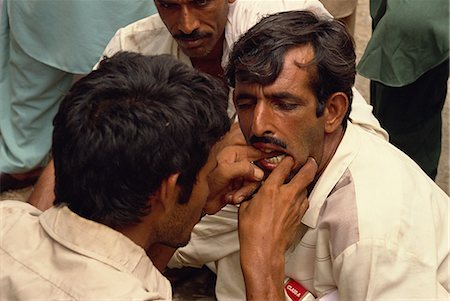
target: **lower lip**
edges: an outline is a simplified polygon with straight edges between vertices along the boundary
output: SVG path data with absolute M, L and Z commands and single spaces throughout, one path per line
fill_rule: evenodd
M 203 43 L 203 39 L 198 39 L 194 40 L 178 40 L 183 47 L 189 49 L 196 48 L 200 47 Z
M 270 163 L 267 161 L 263 159 L 261 159 L 256 162 L 258 166 L 267 171 L 273 171 L 276 167 L 279 164 Z

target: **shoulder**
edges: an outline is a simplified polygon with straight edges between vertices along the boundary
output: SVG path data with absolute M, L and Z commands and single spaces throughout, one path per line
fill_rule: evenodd
M 21 223 L 28 221 L 31 223 L 33 221 L 38 222 L 38 216 L 42 213 L 40 210 L 28 203 L 12 200 L 0 201 L 1 231 L 2 234 L 6 234 L 9 230 L 14 228 L 16 224 Z
M 331 18 L 331 16 L 319 0 L 250 0 L 236 0 L 230 7 L 226 29 L 226 37 L 230 44 L 232 44 L 238 40 L 240 36 L 246 32 L 263 18 L 268 15 L 280 12 L 294 10 L 308 10 L 313 12 L 320 17 Z
M 130 24 L 129 25 L 118 30 L 107 46 L 103 55 L 110 56 L 119 51 L 128 51 L 137 52 L 148 55 L 158 54 L 167 52 L 166 48 L 170 49 L 172 44 L 174 41 L 172 37 L 158 14 L 156 14 L 143 19 L 142 19 Z M 162 47 L 165 51 L 161 51 Z

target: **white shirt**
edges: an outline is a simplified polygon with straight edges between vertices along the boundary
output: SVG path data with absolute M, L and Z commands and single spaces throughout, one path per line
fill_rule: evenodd
M 421 169 L 414 161 L 389 143 L 349 123 L 343 139 L 329 164 L 319 179 L 309 197 L 310 206 L 303 218 L 294 247 L 286 253 L 286 277 L 299 283 L 319 299 L 330 293 L 337 294 L 340 300 L 352 301 L 369 300 L 449 300 L 450 294 L 449 266 L 450 242 L 449 223 L 450 199 Z M 178 250 L 171 261 L 171 268 L 185 265 L 200 266 L 206 263 L 217 272 L 216 296 L 220 300 L 245 300 L 245 288 L 239 261 L 239 245 L 236 220 L 237 213 L 235 208 L 229 206 L 217 216 L 209 216 L 195 228 L 189 245 Z
M 65 207 L 53 207 L 42 213 L 30 204 L 17 201 L 1 201 L 0 206 L 0 264 L 0 300 L 119 300 L 172 300 L 172 293 L 170 283 L 153 265 L 142 248 L 120 233 L 104 225 L 82 218 Z

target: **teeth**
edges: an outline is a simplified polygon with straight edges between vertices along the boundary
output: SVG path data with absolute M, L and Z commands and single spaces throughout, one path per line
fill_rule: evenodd
M 279 155 L 274 157 L 264 159 L 269 163 L 273 164 L 277 164 L 281 162 L 281 161 L 286 155 L 284 154 Z
M 260 150 L 266 153 L 269 153 L 273 151 L 270 149 L 262 149 Z

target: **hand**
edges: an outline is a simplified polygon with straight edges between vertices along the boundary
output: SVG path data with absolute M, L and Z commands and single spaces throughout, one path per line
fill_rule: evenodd
M 292 179 L 288 184 L 284 183 L 294 165 L 292 157 L 286 157 L 269 176 L 259 190 L 250 201 L 241 203 L 239 210 L 239 233 L 241 265 L 245 278 L 248 299 L 283 299 L 284 266 L 285 262 L 284 254 L 291 244 L 301 220 L 309 205 L 307 198 L 307 187 L 313 180 L 317 171 L 317 165 L 314 159 L 309 158 L 305 164 Z
M 264 172 L 259 168 L 250 162 L 261 158 L 264 154 L 260 151 L 250 146 L 242 145 L 232 145 L 223 148 L 217 153 L 216 158 L 217 164 L 208 176 L 208 182 L 210 191 L 207 202 L 204 208 L 204 212 L 208 214 L 214 214 L 227 204 L 232 203 L 234 199 L 241 199 L 250 192 L 247 191 L 253 191 L 260 181 L 263 180 Z
M 217 154 L 224 148 L 228 146 L 235 145 L 243 145 L 243 146 L 247 145 L 243 134 L 237 122 L 236 122 L 231 125 L 231 126 L 230 130 L 226 133 L 222 139 L 215 144 L 212 150 L 214 152 Z

